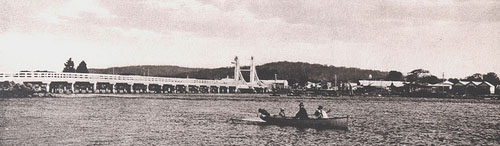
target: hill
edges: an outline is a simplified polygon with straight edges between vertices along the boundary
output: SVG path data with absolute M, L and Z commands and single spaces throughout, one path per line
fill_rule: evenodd
M 298 84 L 304 85 L 308 81 L 319 82 L 334 81 L 337 74 L 337 81 L 349 81 L 356 82 L 361 79 L 368 79 L 370 74 L 372 75 L 373 79 L 382 79 L 387 76 L 388 72 L 384 72 L 376 70 L 368 70 L 356 68 L 351 68 L 330 66 L 317 64 L 313 64 L 300 62 L 276 62 L 272 63 L 268 63 L 263 65 L 256 66 L 259 78 L 263 80 L 270 80 L 274 79 L 274 74 L 277 74 L 279 80 L 284 79 L 289 80 L 289 84 L 300 83 Z M 233 72 L 234 68 L 226 67 L 225 68 L 207 69 L 203 69 L 191 72 L 187 72 L 179 74 L 174 77 L 179 77 L 184 78 L 188 76 L 191 78 L 210 79 L 217 79 L 226 78 L 228 75 L 231 79 L 233 76 Z M 248 81 L 249 72 L 243 72 L 244 77 Z
M 340 67 L 306 63 L 300 62 L 276 62 L 264 64 L 265 65 L 256 66 L 259 78 L 263 80 L 273 80 L 276 73 L 279 80 L 288 80 L 290 84 L 298 83 L 303 85 L 308 81 L 319 82 L 334 81 L 337 74 L 337 81 L 350 81 L 355 82 L 361 79 L 368 79 L 370 73 L 374 79 L 382 79 L 386 77 L 388 73 L 383 71 L 354 68 Z M 126 75 L 147 75 L 148 70 L 149 68 L 149 76 L 170 77 L 208 79 L 220 79 L 228 77 L 233 78 L 234 67 L 225 67 L 212 69 L 190 68 L 175 66 L 164 66 L 142 65 L 140 66 L 135 66 L 117 67 L 102 69 L 89 69 L 90 74 L 91 73 L 112 74 L 114 69 L 115 74 Z M 243 72 L 244 77 L 248 82 L 249 78 L 249 72 Z M 248 66 L 241 68 L 249 68 Z
M 180 74 L 188 72 L 192 72 L 200 70 L 202 69 L 197 68 L 189 68 L 176 66 L 164 65 L 140 65 L 136 66 L 114 67 L 110 68 L 102 69 L 89 69 L 90 74 L 91 73 L 108 74 L 113 74 L 113 68 L 115 74 L 124 75 L 147 75 L 149 69 L 149 76 L 168 77 L 174 77 Z

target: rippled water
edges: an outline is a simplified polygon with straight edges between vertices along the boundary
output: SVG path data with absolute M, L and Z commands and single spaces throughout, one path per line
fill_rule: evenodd
M 90 98 L 86 97 L 60 98 L 16 98 L 0 99 L 0 145 L 105 145 L 260 145 L 264 144 L 277 145 L 309 145 L 313 144 L 328 145 L 336 144 L 341 145 L 375 145 L 404 144 L 412 145 L 417 144 L 455 145 L 459 144 L 472 145 L 499 145 L 500 139 L 500 106 L 499 102 L 489 103 L 475 103 L 455 101 L 426 102 L 422 101 L 392 100 L 375 100 L 359 98 L 351 99 L 326 99 L 262 98 L 240 97 L 170 97 L 152 98 L 146 95 L 140 98 L 110 97 L 102 97 Z M 351 115 L 350 131 L 303 129 L 242 123 L 233 123 L 229 119 L 236 118 L 256 117 L 256 108 L 265 108 L 272 113 L 276 114 L 280 106 L 286 108 L 287 114 L 292 115 L 298 110 L 297 105 L 300 100 L 304 102 L 310 115 L 319 104 L 335 111 L 329 115 Z

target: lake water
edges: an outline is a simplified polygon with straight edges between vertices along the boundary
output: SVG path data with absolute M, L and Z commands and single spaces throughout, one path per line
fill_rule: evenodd
M 500 145 L 500 102 L 482 103 L 477 103 L 466 101 L 448 101 L 430 102 L 426 100 L 416 100 L 367 98 L 304 99 L 286 98 L 254 98 L 250 96 L 230 97 L 204 96 L 188 97 L 179 96 L 169 97 L 159 97 L 155 95 L 143 95 L 139 97 L 75 97 L 67 98 L 6 98 L 0 99 L 0 145 L 394 145 L 398 144 L 415 145 L 421 144 L 426 145 Z M 310 115 L 318 105 L 322 105 L 326 108 L 334 111 L 329 116 L 341 116 L 348 115 L 352 117 L 348 131 L 333 130 L 300 129 L 292 127 L 283 127 L 268 125 L 259 125 L 247 123 L 234 123 L 230 119 L 239 119 L 257 116 L 256 112 L 258 108 L 264 108 L 274 114 L 278 113 L 280 107 L 284 107 L 288 115 L 294 114 L 298 109 L 298 104 L 301 100 L 304 104 Z

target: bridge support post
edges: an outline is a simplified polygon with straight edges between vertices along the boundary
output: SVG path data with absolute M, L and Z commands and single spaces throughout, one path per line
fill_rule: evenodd
M 72 83 L 69 83 L 69 84 L 71 88 L 70 89 L 70 93 L 74 93 L 75 90 L 74 85 L 76 84 Z
M 46 85 L 46 91 L 47 93 L 51 93 L 50 90 L 51 90 L 50 86 L 50 82 L 45 83 Z
M 93 83 L 91 83 L 92 85 L 92 93 L 96 93 L 97 87 L 97 82 Z

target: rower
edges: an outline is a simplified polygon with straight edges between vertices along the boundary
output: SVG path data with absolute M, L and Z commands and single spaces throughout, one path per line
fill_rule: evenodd
M 266 117 L 271 116 L 269 112 L 268 112 L 264 109 L 259 108 L 258 111 L 262 116 L 268 116 Z
M 316 111 L 314 115 L 319 119 L 324 118 L 329 118 L 326 111 L 323 110 L 323 106 L 320 105 Z
M 300 108 L 298 112 L 297 113 L 294 118 L 301 119 L 309 119 L 307 112 L 304 107 L 304 104 L 301 102 L 300 101 L 299 108 Z
M 280 117 L 286 117 L 284 110 L 286 109 L 282 108 L 281 107 L 279 114 Z

